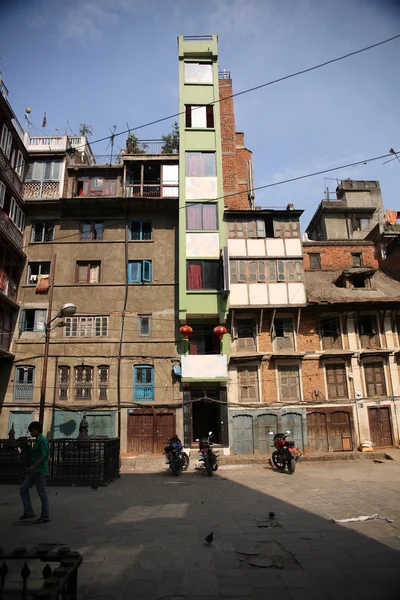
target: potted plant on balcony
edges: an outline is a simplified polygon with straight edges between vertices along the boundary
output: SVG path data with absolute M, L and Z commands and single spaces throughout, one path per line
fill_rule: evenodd
M 148 147 L 148 145 L 144 143 L 143 142 L 139 143 L 136 135 L 132 132 L 128 137 L 126 141 L 126 149 L 128 154 L 145 154 Z

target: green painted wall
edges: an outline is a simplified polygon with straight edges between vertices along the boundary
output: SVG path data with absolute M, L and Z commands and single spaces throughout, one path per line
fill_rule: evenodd
M 179 207 L 180 211 L 179 220 L 179 315 L 181 322 L 185 322 L 188 316 L 193 317 L 208 318 L 213 317 L 221 323 L 225 322 L 228 311 L 228 302 L 221 292 L 193 291 L 188 292 L 186 286 L 186 240 L 185 151 L 216 151 L 217 186 L 219 231 L 219 246 L 221 250 L 226 244 L 226 233 L 224 225 L 224 212 L 221 137 L 219 102 L 214 105 L 214 130 L 191 129 L 185 129 L 185 104 L 199 105 L 208 104 L 219 100 L 218 63 L 218 35 L 213 35 L 210 40 L 188 40 L 180 35 L 178 39 L 179 65 L 179 91 L 180 133 L 179 176 L 180 186 Z M 211 62 L 213 70 L 213 84 L 196 83 L 184 84 L 184 62 L 196 62 Z

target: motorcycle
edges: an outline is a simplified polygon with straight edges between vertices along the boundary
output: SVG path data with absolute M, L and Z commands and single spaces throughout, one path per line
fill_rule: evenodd
M 203 462 L 208 476 L 211 477 L 213 473 L 218 470 L 218 456 L 213 450 L 213 445 L 210 438 L 214 437 L 210 430 L 208 437 L 204 437 L 199 440 L 199 445 L 200 461 Z
M 166 464 L 168 464 L 174 476 L 179 476 L 182 472 L 187 470 L 189 466 L 189 456 L 183 451 L 183 447 L 181 441 L 178 436 L 174 436 L 167 441 L 168 445 L 164 448 L 164 452 L 166 457 Z
M 290 435 L 291 431 L 287 431 L 284 433 L 277 433 L 269 432 L 269 435 L 274 436 L 272 446 L 276 449 L 272 454 L 272 464 L 278 469 L 282 471 L 287 467 L 289 473 L 293 474 L 295 471 L 297 461 L 301 455 L 301 453 L 295 446 L 294 441 L 287 441 L 286 438 Z

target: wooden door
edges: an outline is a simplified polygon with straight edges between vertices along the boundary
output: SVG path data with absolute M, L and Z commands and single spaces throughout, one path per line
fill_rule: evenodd
M 308 438 L 309 450 L 317 452 L 322 451 L 328 451 L 328 444 L 327 425 L 326 414 L 319 412 L 307 413 Z
M 256 417 L 255 424 L 255 445 L 260 453 L 268 453 L 272 452 L 272 443 L 273 437 L 268 434 L 271 430 L 274 434 L 278 432 L 278 421 L 277 414 L 262 414 Z
M 287 413 L 282 415 L 282 427 L 283 431 L 289 430 L 292 433 L 288 439 L 292 439 L 295 443 L 296 447 L 302 450 L 304 449 L 303 432 L 302 415 L 299 413 Z
M 163 453 L 164 449 L 169 438 L 175 435 L 175 415 L 172 413 L 159 413 L 155 415 L 155 421 L 154 426 L 155 426 L 154 449 L 154 453 Z
M 330 442 L 333 451 L 345 451 L 352 450 L 350 415 L 349 412 L 343 411 L 332 412 L 330 416 Z
M 374 407 L 368 409 L 369 422 L 370 430 L 371 440 L 377 447 L 392 446 L 392 439 L 389 408 L 387 407 Z
M 232 451 L 236 454 L 250 454 L 254 452 L 253 431 L 253 419 L 251 415 L 245 415 L 236 415 L 232 417 Z
M 144 453 L 153 453 L 153 422 L 154 416 L 151 412 L 146 414 L 136 414 L 128 415 L 128 452 L 143 454 Z

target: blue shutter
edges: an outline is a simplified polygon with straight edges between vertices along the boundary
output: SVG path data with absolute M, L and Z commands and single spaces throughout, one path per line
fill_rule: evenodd
M 25 310 L 22 310 L 21 308 L 19 315 L 18 324 L 18 328 L 19 332 L 21 332 L 25 331 Z
M 45 331 L 45 327 L 47 314 L 47 310 L 36 310 L 35 312 L 34 325 L 34 331 Z
M 154 367 L 147 365 L 141 366 L 134 366 L 134 401 L 154 401 Z
M 151 282 L 152 280 L 152 262 L 144 259 L 143 264 L 143 282 Z
M 141 277 L 142 265 L 141 261 L 131 261 L 129 264 L 129 281 L 132 283 L 137 283 L 141 282 Z

